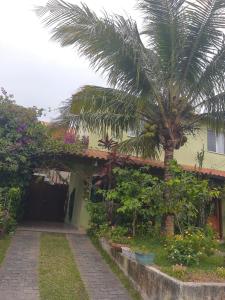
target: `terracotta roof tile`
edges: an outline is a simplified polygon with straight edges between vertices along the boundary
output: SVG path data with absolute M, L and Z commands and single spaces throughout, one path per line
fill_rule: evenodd
M 215 170 L 217 169 L 202 168 L 200 169 L 193 166 L 187 165 L 182 165 L 183 169 L 187 171 L 194 172 L 196 172 L 213 177 L 225 178 L 225 171 Z M 163 169 L 164 165 L 162 161 L 155 160 L 145 159 L 138 157 L 133 156 L 129 156 L 129 159 L 135 163 L 135 164 L 143 166 L 143 165 L 147 165 L 151 166 L 155 168 Z M 108 152 L 99 150 L 91 149 L 89 149 L 84 152 L 84 154 L 80 154 L 84 157 L 86 157 L 101 160 L 107 160 L 108 156 Z M 121 157 L 123 156 L 122 154 Z

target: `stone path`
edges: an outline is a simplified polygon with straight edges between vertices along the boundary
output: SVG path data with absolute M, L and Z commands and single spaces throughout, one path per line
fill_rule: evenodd
M 3 264 L 0 269 L 0 300 L 35 300 L 39 299 L 38 282 L 38 267 L 39 245 L 39 240 L 40 234 L 37 232 L 26 232 L 20 231 L 15 234 Z
M 25 222 L 23 223 L 22 223 L 18 226 L 17 231 L 32 231 L 41 232 L 56 233 L 60 233 L 64 234 L 69 233 L 79 233 L 84 234 L 84 230 L 77 230 L 74 226 L 62 223 L 52 222 Z
M 13 238 L 5 259 L 0 269 L 0 300 L 39 300 L 38 277 L 38 265 L 40 232 L 25 230 L 18 230 Z M 88 237 L 84 234 L 78 233 L 72 234 L 68 232 L 67 236 L 77 264 L 91 300 L 131 300 L 126 290 L 104 261 L 99 253 L 92 244 Z
M 69 241 L 75 257 L 76 262 L 87 290 L 89 294 L 91 300 L 131 300 L 126 290 L 104 261 L 99 253 L 92 244 L 87 235 L 67 234 L 67 237 Z

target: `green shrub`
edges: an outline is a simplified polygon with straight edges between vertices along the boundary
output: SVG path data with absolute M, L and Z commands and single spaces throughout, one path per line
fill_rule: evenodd
M 96 232 L 96 234 L 98 237 L 102 237 L 106 238 L 106 239 L 116 243 L 123 243 L 126 238 L 128 233 L 128 229 L 124 227 L 120 226 L 110 226 L 107 224 L 101 224 Z
M 218 267 L 216 270 L 216 274 L 220 277 L 225 279 L 225 267 Z
M 118 227 L 112 227 L 111 232 L 111 241 L 121 243 L 125 242 L 124 241 L 125 236 L 128 234 L 128 229 L 124 227 L 120 226 L 116 226 Z
M 21 192 L 20 188 L 16 187 L 12 187 L 10 188 L 6 187 L 2 188 L 1 186 L 0 191 L 0 227 L 2 232 L 6 232 L 8 233 L 14 231 L 16 227 L 17 223 L 17 219 L 21 198 Z
M 95 203 L 89 202 L 87 206 L 87 209 L 89 213 L 90 217 L 90 222 L 91 231 L 94 233 L 98 231 L 101 225 L 103 225 L 107 223 L 107 219 L 106 206 L 104 202 Z
M 103 237 L 109 240 L 111 238 L 111 234 L 109 225 L 107 224 L 101 224 L 103 225 L 99 225 L 98 230 L 97 228 L 95 234 L 99 237 Z
M 14 217 L 9 216 L 6 222 L 5 227 L 5 232 L 10 233 L 10 232 L 14 232 L 16 228 L 17 224 L 17 222 Z
M 198 264 L 200 260 L 203 256 L 208 256 L 213 254 L 216 247 L 217 243 L 214 238 L 211 234 L 207 235 L 204 231 L 200 229 L 194 230 L 186 230 L 183 235 L 177 235 L 167 240 L 166 248 L 168 255 L 169 260 L 176 264 L 189 265 Z
M 147 172 L 149 170 L 143 169 L 139 170 L 133 169 L 128 169 L 116 168 L 112 171 L 116 179 L 116 186 L 112 189 L 105 192 L 104 195 L 107 201 L 116 204 L 116 214 L 121 216 L 121 220 L 127 219 L 127 227 L 129 227 L 129 232 L 134 236 L 139 232 L 136 230 L 142 231 L 144 225 L 145 228 L 149 227 L 148 221 L 162 214 L 159 207 L 162 199 L 163 194 L 163 190 L 159 189 L 160 184 L 160 180 Z
M 186 228 L 188 228 L 192 226 L 202 228 L 206 226 L 207 220 L 209 213 L 209 209 L 212 205 L 215 199 L 219 198 L 220 191 L 216 187 L 211 185 L 209 181 L 200 177 L 196 174 L 184 171 L 177 163 L 176 161 L 172 161 L 170 165 L 170 171 L 173 176 L 169 181 L 162 183 L 161 189 L 167 190 L 170 195 L 170 200 L 166 206 L 164 202 L 162 204 L 165 210 L 165 213 L 173 214 L 175 218 L 176 231 L 183 235 Z

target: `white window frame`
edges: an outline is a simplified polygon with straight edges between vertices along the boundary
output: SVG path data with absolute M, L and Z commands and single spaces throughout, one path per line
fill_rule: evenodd
M 208 146 L 207 148 L 209 152 L 211 152 L 219 154 L 225 154 L 225 133 L 223 132 L 215 133 L 217 132 L 211 129 L 208 129 L 207 134 L 207 142 Z M 211 134 L 214 134 L 215 144 L 210 146 L 209 143 L 209 135 L 211 131 Z M 210 149 L 210 147 L 213 148 L 215 148 L 215 150 Z

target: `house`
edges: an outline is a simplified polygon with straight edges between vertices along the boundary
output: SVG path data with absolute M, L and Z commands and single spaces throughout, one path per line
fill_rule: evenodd
M 197 154 L 201 152 L 204 148 L 204 154 L 203 167 L 205 168 L 225 171 L 225 133 L 222 132 L 217 135 L 215 131 L 208 129 L 206 125 L 202 125 L 196 132 L 194 136 L 188 136 L 188 140 L 186 144 L 178 150 L 175 150 L 175 158 L 179 164 L 183 165 L 198 166 Z M 98 140 L 101 138 L 95 134 L 89 134 L 89 149 L 102 149 L 98 147 Z M 135 135 L 131 132 L 124 135 L 123 139 Z M 160 160 L 163 161 L 163 153 L 160 154 Z
M 225 182 L 225 135 L 223 132 L 217 133 L 213 130 L 207 128 L 206 126 L 202 125 L 195 135 L 188 137 L 188 142 L 181 148 L 175 151 L 175 158 L 178 162 L 185 170 L 193 172 L 199 172 L 205 176 L 214 180 L 222 186 Z M 74 212 L 70 212 L 70 217 L 69 219 L 68 212 L 66 220 L 74 224 L 78 227 L 87 227 L 88 221 L 88 214 L 85 207 L 85 202 L 84 200 L 86 196 L 82 196 L 81 179 L 79 172 L 72 172 L 69 190 L 69 194 L 72 195 L 70 199 L 74 204 L 73 208 Z M 83 156 L 94 161 L 93 166 L 94 164 L 96 171 L 107 159 L 107 153 L 98 147 L 98 140 L 101 138 L 95 134 L 89 134 L 89 148 Z M 216 229 L 222 238 L 225 234 L 225 200 L 221 199 L 215 202 L 215 206 L 210 221 L 215 229 Z M 161 153 L 159 160 L 141 159 L 143 158 L 132 156 L 131 159 L 138 165 L 148 165 L 159 172 L 163 172 L 163 153 Z M 198 158 L 199 154 L 203 154 L 201 162 Z M 89 184 L 91 184 L 90 175 Z M 124 138 L 128 138 L 126 134 Z M 92 170 L 92 175 L 95 173 Z
M 89 218 L 86 206 L 87 200 L 90 196 L 90 192 L 92 184 L 93 176 L 98 172 L 108 159 L 108 153 L 99 148 L 98 141 L 101 137 L 90 133 L 89 138 L 89 148 L 82 153 L 71 155 L 67 158 L 70 166 L 70 181 L 67 187 L 67 190 L 58 183 L 58 189 L 63 191 L 66 196 L 63 202 L 59 200 L 60 207 L 64 207 L 64 214 L 63 219 L 65 223 L 72 224 L 78 228 L 87 228 Z M 190 136 L 187 143 L 180 149 L 175 152 L 175 157 L 185 170 L 193 172 L 198 172 L 202 174 L 206 177 L 215 180 L 218 184 L 223 185 L 225 181 L 225 140 L 224 133 L 217 134 L 212 130 L 208 130 L 206 126 L 202 126 L 195 136 Z M 220 234 L 221 238 L 225 236 L 225 200 L 221 199 L 215 203 L 215 208 L 210 220 L 214 227 Z M 158 160 L 144 159 L 140 157 L 131 156 L 130 161 L 138 166 L 149 165 L 155 174 L 163 174 L 164 165 L 162 161 L 163 157 L 163 152 Z M 204 159 L 201 163 L 203 167 L 199 168 L 199 162 L 196 154 L 201 153 L 204 148 Z M 54 192 L 51 187 L 46 187 L 47 182 L 44 183 L 44 191 L 48 190 L 50 194 Z M 128 138 L 126 134 L 124 138 Z M 47 202 L 43 205 L 47 206 Z

